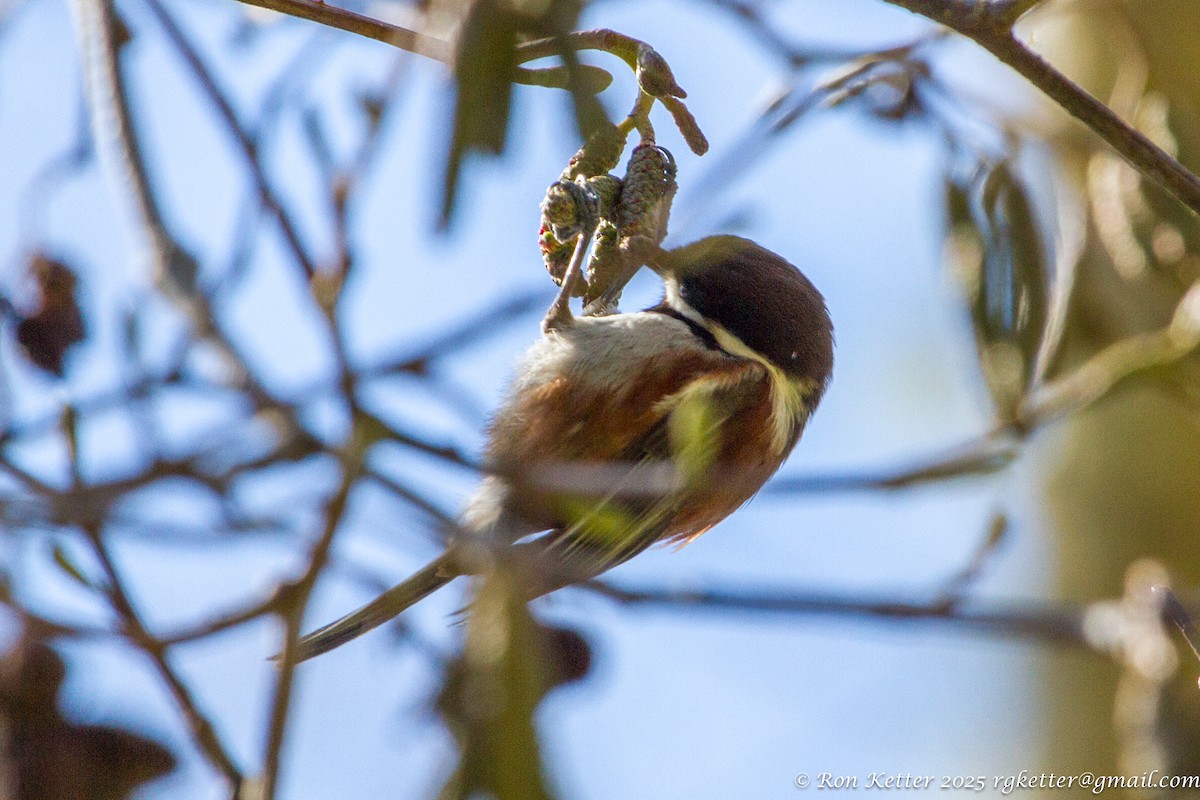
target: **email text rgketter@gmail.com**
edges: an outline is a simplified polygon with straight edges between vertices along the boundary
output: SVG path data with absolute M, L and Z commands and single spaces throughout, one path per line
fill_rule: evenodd
M 1156 770 L 1134 775 L 1097 775 L 1091 772 L 1066 775 L 1049 772 L 1031 772 L 1023 769 L 1020 773 L 1009 775 L 916 775 L 909 773 L 883 772 L 870 772 L 863 775 L 835 774 L 824 770 L 813 775 L 802 772 L 795 775 L 794 784 L 798 789 L 829 790 L 961 791 L 980 792 L 988 789 L 1006 796 L 1015 792 L 1029 790 L 1082 789 L 1098 795 L 1110 789 L 1200 789 L 1200 775 L 1165 775 Z

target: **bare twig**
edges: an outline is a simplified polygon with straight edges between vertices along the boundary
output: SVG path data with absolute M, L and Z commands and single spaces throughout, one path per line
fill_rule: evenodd
M 1152 591 L 1161 601 L 1163 615 L 1177 627 L 1196 659 L 1200 661 L 1200 634 L 1197 629 L 1192 615 L 1169 587 L 1159 585 L 1152 587 Z
M 708 0 L 709 4 L 728 13 L 735 19 L 766 49 L 778 56 L 790 69 L 795 70 L 832 62 L 847 62 L 864 56 L 885 57 L 902 49 L 912 49 L 911 44 L 883 48 L 861 49 L 837 48 L 808 44 L 801 45 L 789 40 L 765 17 L 763 6 L 746 0 Z
M 103 540 L 99 527 L 90 526 L 85 529 L 105 573 L 108 583 L 107 592 L 114 608 L 122 620 L 125 634 L 135 645 L 149 656 L 174 699 L 189 727 L 199 749 L 229 782 L 234 794 L 243 781 L 242 773 L 221 741 L 212 723 L 199 707 L 190 690 L 168 661 L 166 645 L 148 632 L 132 604 L 116 566 Z
M 1070 412 L 1078 410 L 1105 396 L 1129 379 L 1177 364 L 1200 349 L 1200 284 L 1196 284 L 1181 300 L 1171 323 L 1164 329 L 1137 335 L 1113 343 L 1067 375 L 1042 386 L 1027 397 L 1018 412 L 1014 425 L 1020 430 L 1027 431 Z
M 315 22 L 382 42 L 402 50 L 419 54 L 440 62 L 449 63 L 452 55 L 450 45 L 443 40 L 320 2 L 308 0 L 238 0 L 244 3 Z
M 102 589 L 113 609 L 121 619 L 124 634 L 150 658 L 170 692 L 188 725 L 197 746 L 215 768 L 228 780 L 235 796 L 242 781 L 242 773 L 220 739 L 213 724 L 201 710 L 186 684 L 170 663 L 165 645 L 149 632 L 133 604 L 124 581 L 103 537 L 102 521 L 86 521 L 80 526 L 89 541 L 105 575 L 105 584 Z M 81 483 L 77 420 L 73 410 L 68 408 L 63 418 L 63 436 L 67 442 L 73 491 L 81 492 L 87 488 Z
M 306 569 L 301 577 L 287 587 L 281 602 L 281 617 L 284 624 L 284 645 L 278 661 L 278 676 L 272 698 L 266 748 L 263 764 L 261 797 L 265 800 L 275 800 L 287 724 L 294 695 L 295 670 L 298 662 L 298 648 L 303 620 L 312 592 L 328 561 L 333 541 L 345 515 L 350 495 L 362 473 L 363 461 L 370 442 L 364 440 L 368 426 L 356 418 L 355 425 L 341 459 L 341 479 L 338 487 L 326 506 L 323 530 L 311 549 Z
M 1006 468 L 1018 454 L 1016 444 L 1004 436 L 991 435 L 921 461 L 915 465 L 887 471 L 775 478 L 764 489 L 769 494 L 794 494 L 894 490 L 901 490 L 961 477 L 993 474 Z
M 774 614 L 928 624 L 953 630 L 1007 637 L 1031 638 L 1087 646 L 1083 633 L 1084 606 L 1048 604 L 1029 602 L 1008 606 L 983 606 L 977 603 L 946 604 L 941 597 L 930 601 L 869 600 L 861 598 L 783 590 L 752 589 L 746 590 L 710 589 L 691 591 L 621 588 L 602 581 L 592 581 L 581 586 L 624 605 L 654 607 L 676 611 Z
M 171 633 L 161 635 L 157 638 L 165 647 L 188 643 L 207 638 L 213 635 L 260 619 L 267 615 L 278 611 L 281 595 L 278 591 L 269 597 L 238 609 L 224 612 L 197 624 L 181 628 Z
M 270 185 L 259 156 L 257 143 L 243 127 L 223 91 L 219 88 L 211 71 L 204 63 L 196 49 L 159 0 L 144 0 L 191 71 L 245 158 L 248 170 L 262 206 L 274 217 L 289 249 L 307 277 L 311 278 L 316 270 L 312 260 L 302 243 L 292 218 L 284 209 L 281 201 Z
M 268 9 L 376 40 L 405 51 L 415 53 L 449 65 L 453 59 L 453 46 L 444 40 L 313 0 L 238 0 L 246 4 Z M 520 64 L 560 54 L 564 45 L 579 50 L 589 49 L 605 51 L 621 58 L 633 69 L 637 70 L 640 52 L 646 43 L 608 29 L 573 33 L 527 42 L 518 46 L 517 55 Z M 512 78 L 515 83 L 577 91 L 598 92 L 607 87 L 612 77 L 603 69 L 571 62 L 561 67 L 542 69 L 518 68 Z M 569 52 L 563 59 L 571 61 Z
M 187 686 L 168 661 L 166 647 L 148 631 L 134 607 L 121 575 L 104 539 L 101 520 L 87 520 L 79 526 L 90 543 L 105 575 L 105 584 L 99 587 L 122 622 L 123 634 L 150 658 L 174 699 L 189 727 L 197 746 L 214 767 L 223 774 L 230 783 L 231 795 L 236 796 L 242 780 L 240 771 L 220 740 L 212 723 L 200 709 Z M 68 406 L 63 415 L 63 436 L 66 442 L 73 490 L 82 491 L 77 418 L 72 408 Z
M 367 369 L 368 374 L 381 375 L 400 372 L 421 375 L 426 373 L 433 362 L 462 350 L 502 331 L 505 325 L 513 323 L 524 315 L 544 306 L 546 294 L 540 289 L 515 295 L 495 306 L 484 309 L 436 336 L 429 342 L 406 352 L 394 355 Z
M 132 189 L 131 193 L 160 273 L 169 272 L 169 263 L 175 248 L 151 186 L 143 157 L 144 149 L 127 100 L 127 90 L 119 61 L 121 28 L 111 0 L 74 0 L 78 9 L 78 28 L 95 135 L 98 140 L 104 131 L 111 131 Z
M 989 521 L 984 538 L 980 541 L 968 562 L 945 582 L 940 591 L 939 603 L 951 606 L 964 602 L 968 589 L 977 582 L 998 551 L 1006 536 L 1009 524 L 1007 516 L 1001 510 L 993 513 Z
M 767 588 L 676 590 L 619 587 L 605 581 L 593 580 L 578 587 L 597 593 L 625 606 L 654 608 L 684 613 L 754 613 L 923 625 L 955 632 L 1050 642 L 1096 650 L 1095 642 L 1085 633 L 1085 623 L 1092 605 L 1085 603 L 1026 601 L 997 604 L 962 598 L 950 604 L 941 596 L 928 600 L 870 599 L 863 597 Z M 1164 607 L 1163 620 L 1190 619 L 1195 608 L 1190 609 L 1176 598 L 1174 607 Z
M 442 508 L 433 501 L 411 488 L 377 470 L 367 469 L 363 475 L 374 481 L 391 493 L 425 514 L 447 531 L 455 530 L 458 526 L 457 516 Z
M 79 8 L 78 25 L 96 138 L 110 132 L 125 170 L 134 201 L 140 213 L 142 228 L 155 263 L 156 278 L 163 295 L 173 300 L 188 317 L 197 333 L 217 346 L 226 358 L 226 366 L 235 373 L 244 390 L 260 407 L 276 404 L 269 392 L 255 377 L 233 341 L 222 333 L 208 298 L 195 285 L 197 265 L 191 255 L 181 247 L 165 222 L 152 186 L 137 128 L 134 124 L 119 55 L 122 29 L 111 0 L 75 0 Z
M 1200 178 L 1143 134 L 1120 118 L 1114 111 L 1074 82 L 1015 37 L 1012 26 L 1016 19 L 1038 4 L 1032 0 L 1005 0 L 988 2 L 981 0 L 883 0 L 940 23 L 971 39 L 1024 77 L 1070 114 L 1085 124 L 1141 173 L 1171 194 L 1194 213 L 1200 214 Z
M 454 52 L 450 43 L 432 36 L 388 23 L 334 6 L 311 0 L 238 0 L 246 4 L 268 9 L 359 35 L 447 64 L 451 63 Z M 627 62 L 632 68 L 636 67 L 639 40 L 607 30 L 571 33 L 566 37 L 576 49 L 597 49 L 617 55 Z M 522 44 L 518 49 L 519 62 L 523 63 L 555 55 L 559 52 L 560 42 L 552 37 Z M 532 74 L 519 72 L 516 81 L 567 88 L 567 77 L 560 74 L 552 81 L 545 70 Z

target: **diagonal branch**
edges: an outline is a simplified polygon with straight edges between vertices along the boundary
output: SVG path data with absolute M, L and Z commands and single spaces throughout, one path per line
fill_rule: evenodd
M 244 128 L 210 70 L 201 59 L 196 49 L 173 18 L 158 0 L 145 0 L 150 9 L 216 109 L 226 128 L 235 140 L 247 163 L 249 173 L 262 206 L 274 217 L 289 249 L 307 277 L 311 278 L 317 269 L 300 240 L 299 234 L 291 217 L 284 209 L 281 201 L 270 185 L 261 161 L 257 142 Z
M 187 685 L 168 659 L 167 645 L 150 633 L 133 604 L 121 575 L 98 526 L 88 525 L 84 530 L 104 571 L 107 583 L 106 590 L 110 602 L 122 621 L 123 634 L 150 658 L 185 720 L 198 747 L 209 761 L 228 780 L 233 795 L 238 792 L 244 780 L 241 771 L 222 742 L 213 723 L 203 711 Z
M 1016 19 L 1038 4 L 1031 0 L 883 0 L 889 3 L 943 24 L 975 42 L 1026 79 L 1067 112 L 1086 125 L 1141 173 L 1171 194 L 1194 213 L 1200 215 L 1200 178 L 1143 134 L 1124 121 L 1109 107 L 1093 96 L 1016 38 L 1012 26 Z
M 425 56 L 447 64 L 452 60 L 451 46 L 446 41 L 408 29 L 397 26 L 360 14 L 313 0 L 238 0 L 243 3 L 315 22 L 382 42 L 403 50 Z

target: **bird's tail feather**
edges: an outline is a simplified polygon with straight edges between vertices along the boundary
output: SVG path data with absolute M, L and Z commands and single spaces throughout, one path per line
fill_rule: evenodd
M 299 642 L 296 660 L 297 664 L 330 651 L 387 622 L 460 575 L 460 570 L 454 563 L 449 553 L 444 553 L 404 581 L 357 610 L 304 636 Z

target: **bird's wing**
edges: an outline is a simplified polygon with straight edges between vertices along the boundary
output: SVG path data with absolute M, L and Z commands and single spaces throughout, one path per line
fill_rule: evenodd
M 551 533 L 518 546 L 518 554 L 529 563 L 532 596 L 594 577 L 636 555 L 663 537 L 694 536 L 725 514 L 678 529 L 682 476 L 688 468 L 680 462 L 681 414 L 697 420 L 683 420 L 684 438 L 714 435 L 744 403 L 745 395 L 765 387 L 765 373 L 757 363 L 713 351 L 699 350 L 643 364 L 638 382 L 626 385 L 622 391 L 607 392 L 566 380 L 551 381 L 517 397 L 514 410 L 527 436 L 500 457 L 501 463 L 519 465 L 527 480 L 517 481 L 509 498 L 519 516 L 538 519 Z

